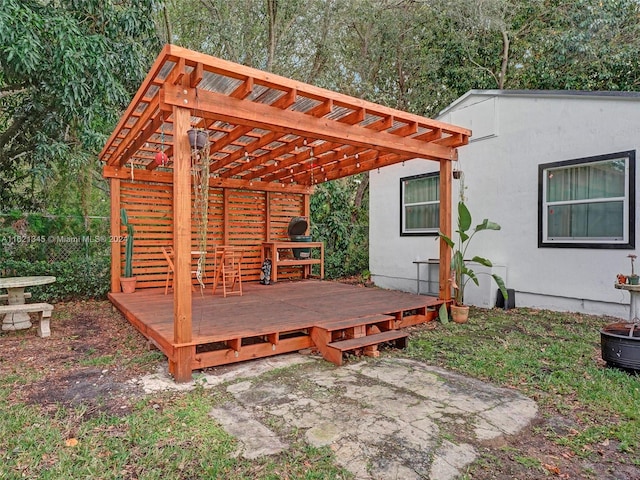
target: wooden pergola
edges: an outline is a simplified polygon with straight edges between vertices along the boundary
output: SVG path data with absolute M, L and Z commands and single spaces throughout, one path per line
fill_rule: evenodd
M 178 382 L 190 378 L 193 350 L 189 348 L 192 337 L 191 251 L 193 247 L 192 204 L 192 153 L 187 132 L 194 128 L 206 131 L 210 142 L 210 189 L 220 193 L 220 206 L 227 207 L 234 192 L 247 196 L 245 203 L 253 203 L 253 191 L 267 198 L 259 217 L 266 225 L 256 242 L 274 237 L 274 217 L 281 211 L 282 218 L 291 213 L 285 206 L 294 196 L 300 207 L 298 214 L 309 216 L 309 196 L 316 184 L 418 158 L 440 162 L 440 230 L 451 236 L 451 162 L 457 158 L 457 147 L 467 144 L 471 132 L 466 129 L 386 107 L 171 45 L 165 45 L 100 154 L 111 189 L 111 232 L 114 238 L 121 235 L 120 208 L 129 205 L 134 212 L 165 205 L 164 213 L 149 213 L 162 226 L 148 226 L 147 231 L 163 231 L 163 239 L 174 246 L 175 260 L 173 299 L 173 354 L 170 358 L 170 369 Z M 140 286 L 159 286 L 159 279 L 152 276 L 152 262 L 145 266 L 154 239 L 136 236 L 136 269 L 146 280 Z M 440 241 L 440 299 L 449 300 L 451 294 L 449 281 L 450 249 Z M 218 222 L 210 220 L 212 241 L 226 242 L 235 222 L 224 212 Z M 118 292 L 122 265 L 122 244 L 112 242 L 111 292 Z M 275 198 L 280 200 L 281 210 L 273 208 Z M 136 191 L 139 185 L 143 185 L 143 194 Z M 216 228 L 223 233 L 216 237 Z

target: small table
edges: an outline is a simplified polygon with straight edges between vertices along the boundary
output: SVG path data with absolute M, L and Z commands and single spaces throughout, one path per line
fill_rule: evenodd
M 307 279 L 310 275 L 312 265 L 320 265 L 320 279 L 324 278 L 324 242 L 302 242 L 282 241 L 262 242 L 261 263 L 264 262 L 265 258 L 270 258 L 272 262 L 271 281 L 275 283 L 278 281 L 278 266 L 304 266 L 303 278 Z M 307 258 L 303 259 L 287 258 L 280 259 L 278 249 L 292 249 L 294 248 L 316 248 L 320 249 L 320 258 Z
M 52 276 L 32 276 L 28 277 L 14 277 L 0 278 L 0 289 L 6 289 L 8 294 L 8 305 L 20 305 L 25 304 L 25 298 L 24 291 L 26 287 L 42 285 L 52 283 L 56 281 L 56 277 Z M 13 330 L 18 330 L 32 327 L 29 314 L 24 312 L 6 314 L 3 320 L 2 331 Z
M 432 292 L 430 287 L 431 281 L 431 272 L 430 265 L 439 265 L 439 259 L 430 259 L 426 260 L 416 260 L 412 263 L 416 264 L 417 272 L 417 295 L 420 295 L 420 281 L 421 283 L 420 274 L 420 266 L 426 263 L 427 267 L 427 282 L 428 292 L 426 293 L 432 294 L 436 294 L 439 292 Z
M 629 319 L 631 323 L 638 322 L 640 318 L 640 285 L 635 285 L 615 283 L 614 288 L 629 291 L 630 295 L 630 314 Z

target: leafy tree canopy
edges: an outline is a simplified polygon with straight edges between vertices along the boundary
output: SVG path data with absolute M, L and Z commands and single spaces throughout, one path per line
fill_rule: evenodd
M 3 0 L 0 4 L 0 179 L 0 203 L 5 207 L 10 206 L 26 209 L 34 209 L 47 202 L 50 191 L 59 181 L 76 183 L 80 166 L 97 168 L 95 157 L 104 144 L 121 111 L 137 88 L 159 46 L 153 21 L 155 0 L 77 0 L 57 1 L 35 0 Z

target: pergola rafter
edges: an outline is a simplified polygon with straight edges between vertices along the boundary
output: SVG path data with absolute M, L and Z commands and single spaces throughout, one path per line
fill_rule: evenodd
M 371 149 L 387 159 L 381 166 L 411 158 L 424 158 L 438 161 L 455 159 L 455 148 L 468 143 L 469 130 L 375 104 L 173 46 L 168 44 L 162 51 L 137 95 L 100 155 L 109 166 L 122 167 L 131 162 L 149 170 L 158 168 L 154 161 L 155 152 L 163 150 L 169 159 L 168 168 L 173 164 L 175 128 L 173 114 L 173 107 L 189 108 L 191 117 L 190 126 L 209 130 L 212 141 L 210 151 L 217 160 L 212 166 L 212 175 L 223 178 L 249 181 L 268 176 L 269 182 L 312 185 L 307 162 L 312 153 L 317 157 L 330 150 L 339 151 L 347 146 L 363 152 Z M 367 171 L 368 162 L 355 162 L 361 167 L 355 167 L 348 152 L 343 165 L 337 157 L 331 167 L 333 172 L 343 171 L 351 174 Z M 313 151 L 306 154 L 299 149 L 305 143 L 320 142 Z M 323 178 L 313 167 L 314 182 Z M 319 159 L 313 164 L 319 166 L 327 162 Z M 284 165 L 281 169 L 274 168 L 274 162 Z M 268 146 L 277 143 L 275 149 Z

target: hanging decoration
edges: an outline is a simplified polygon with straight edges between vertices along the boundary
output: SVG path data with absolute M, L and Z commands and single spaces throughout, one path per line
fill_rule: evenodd
M 192 153 L 192 168 L 194 199 L 194 206 L 193 211 L 196 224 L 196 230 L 197 234 L 199 255 L 196 276 L 201 287 L 201 292 L 205 289 L 204 281 L 206 266 L 206 260 L 208 225 L 209 186 L 210 170 L 210 158 L 209 145 L 208 143 L 199 151 L 193 148 Z
M 194 206 L 193 211 L 195 218 L 198 241 L 198 247 L 199 255 L 196 276 L 201 288 L 202 295 L 205 287 L 204 280 L 206 276 L 206 259 L 208 227 L 209 188 L 210 170 L 210 144 L 206 130 L 192 129 L 188 133 L 191 144 L 191 132 L 197 132 L 193 134 L 194 140 L 192 144 L 191 156 L 192 170 L 192 182 L 194 194 Z M 196 88 L 196 110 L 198 105 L 198 97 Z
M 165 167 L 168 162 L 168 158 L 165 152 L 164 143 L 165 139 L 164 134 L 164 115 L 160 118 L 162 119 L 161 130 L 161 147 L 160 151 L 156 153 L 153 161 L 156 167 L 160 166 Z

